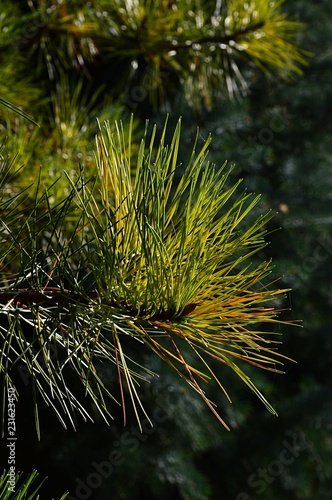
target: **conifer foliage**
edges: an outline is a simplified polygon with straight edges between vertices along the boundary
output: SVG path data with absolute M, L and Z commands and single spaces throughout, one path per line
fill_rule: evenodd
M 239 359 L 274 370 L 276 361 L 271 336 L 250 328 L 265 322 L 275 323 L 275 309 L 265 306 L 283 291 L 266 288 L 262 281 L 269 272 L 269 264 L 251 265 L 250 258 L 265 245 L 265 226 L 271 215 L 261 215 L 248 227 L 241 224 L 260 199 L 244 193 L 235 195 L 237 184 L 225 190 L 226 173 L 206 161 L 209 139 L 198 152 L 193 151 L 179 183 L 173 182 L 178 166 L 177 154 L 180 140 L 180 121 L 169 145 L 164 144 L 165 128 L 158 146 L 154 148 L 155 128 L 149 141 L 144 136 L 135 159 L 135 176 L 133 180 L 130 154 L 131 138 L 126 136 L 120 124 L 115 123 L 116 133 L 106 124 L 97 137 L 97 179 L 85 179 L 83 171 L 76 179 L 68 179 L 70 194 L 52 207 L 52 189 L 37 194 L 29 216 L 22 215 L 18 224 L 16 218 L 6 228 L 11 245 L 4 255 L 3 284 L 0 292 L 1 312 L 8 320 L 8 327 L 2 327 L 4 384 L 12 386 L 11 367 L 23 362 L 22 370 L 27 370 L 35 389 L 55 411 L 65 426 L 62 413 L 74 424 L 74 410 L 88 417 L 83 405 L 71 390 L 66 372 L 69 366 L 78 374 L 85 390 L 105 416 L 108 412 L 103 393 L 110 395 L 111 388 L 99 377 L 96 359 L 107 359 L 116 365 L 125 415 L 123 384 L 127 387 L 139 422 L 139 407 L 145 413 L 138 394 L 139 380 L 144 379 L 144 367 L 135 369 L 135 360 L 128 359 L 121 338 L 128 336 L 137 342 L 137 350 L 144 344 L 173 367 L 202 396 L 213 411 L 217 414 L 197 380 L 217 379 L 205 359 L 207 353 L 234 370 L 243 380 L 271 408 L 252 382 L 235 362 Z M 185 340 L 205 367 L 207 373 L 187 362 L 176 341 L 177 337 Z M 8 209 L 17 211 L 17 204 Z
M 181 119 L 171 132 L 167 123 L 159 129 L 149 123 L 141 124 L 140 117 L 157 110 L 161 103 L 170 103 L 179 88 L 194 110 L 211 109 L 215 95 L 241 96 L 257 69 L 286 78 L 300 73 L 307 55 L 294 43 L 302 26 L 283 15 L 280 1 L 217 2 L 183 1 L 42 1 L 12 2 L 4 0 L 0 20 L 0 59 L 2 71 L 0 82 L 0 131 L 4 138 L 0 153 L 0 220 L 1 226 L 0 283 L 2 402 L 9 387 L 19 392 L 19 375 L 30 387 L 37 434 L 41 438 L 39 411 L 41 399 L 54 412 L 64 427 L 77 427 L 79 414 L 84 420 L 92 420 L 96 409 L 108 423 L 114 406 L 121 406 L 126 424 L 129 399 L 140 427 L 142 417 L 150 419 L 139 394 L 142 386 L 156 375 L 144 361 L 143 351 L 161 359 L 201 396 L 218 419 L 228 428 L 217 406 L 207 397 L 204 383 L 214 379 L 229 400 L 228 392 L 210 360 L 217 361 L 231 369 L 258 396 L 272 413 L 276 413 L 244 370 L 245 362 L 277 373 L 284 357 L 276 349 L 279 341 L 274 329 L 284 291 L 269 283 L 270 262 L 258 262 L 257 255 L 266 245 L 267 225 L 273 214 L 260 212 L 259 197 L 240 190 L 240 182 L 230 182 L 232 167 L 215 165 L 207 159 L 211 136 L 201 145 L 197 136 L 185 160 L 178 158 L 181 144 Z M 110 384 L 101 367 L 112 366 L 118 385 Z M 3 404 L 1 419 L 4 425 L 7 410 Z M 137 110 L 134 119 L 128 111 Z

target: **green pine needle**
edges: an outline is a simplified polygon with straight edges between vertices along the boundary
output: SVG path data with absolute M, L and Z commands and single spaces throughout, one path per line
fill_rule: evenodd
M 133 148 L 132 121 L 125 128 L 121 122 L 100 124 L 96 142 L 96 172 L 92 179 L 85 179 L 83 170 L 75 180 L 67 174 L 71 192 L 66 199 L 52 205 L 50 190 L 36 196 L 34 206 L 23 227 L 10 229 L 16 247 L 21 249 L 20 264 L 15 258 L 16 274 L 11 280 L 8 274 L 0 290 L 1 313 L 7 318 L 8 328 L 1 327 L 2 348 L 1 367 L 7 384 L 11 383 L 11 370 L 20 363 L 28 373 L 32 387 L 38 435 L 38 403 L 41 395 L 65 426 L 67 421 L 76 428 L 76 413 L 87 419 L 93 419 L 71 382 L 71 372 L 75 373 L 83 385 L 85 397 L 89 397 L 107 422 L 111 416 L 109 400 L 121 405 L 126 419 L 126 393 L 130 398 L 138 423 L 142 414 L 147 417 L 139 395 L 140 384 L 150 379 L 153 373 L 139 365 L 126 346 L 135 344 L 135 351 L 149 349 L 175 370 L 202 398 L 223 424 L 228 427 L 204 391 L 203 384 L 214 378 L 230 400 L 221 382 L 222 370 L 217 373 L 210 368 L 212 359 L 230 368 L 262 401 L 271 412 L 276 413 L 242 368 L 244 362 L 275 372 L 284 357 L 275 350 L 279 343 L 271 327 L 279 322 L 275 305 L 285 291 L 276 289 L 265 280 L 270 272 L 270 263 L 255 263 L 255 254 L 265 246 L 266 227 L 272 213 L 253 217 L 260 198 L 243 192 L 237 195 L 239 184 L 230 185 L 231 169 L 219 168 L 207 161 L 210 138 L 199 148 L 197 139 L 187 164 L 181 168 L 178 157 L 182 121 L 177 124 L 172 139 L 166 144 L 166 123 L 157 142 L 157 128 L 146 126 L 139 148 Z M 106 363 L 113 363 L 119 384 L 119 398 L 99 369 Z M 183 350 L 183 341 L 189 348 Z
M 3 500 L 39 500 L 40 498 L 38 492 L 45 481 L 45 479 L 40 483 L 36 487 L 35 483 L 38 476 L 38 472 L 34 470 L 22 483 L 23 476 L 21 472 L 17 472 L 15 475 L 15 486 L 12 485 L 12 478 L 9 471 L 4 471 L 0 478 L 0 498 Z M 65 492 L 59 500 L 65 500 L 69 493 Z M 32 492 L 32 487 L 34 489 Z

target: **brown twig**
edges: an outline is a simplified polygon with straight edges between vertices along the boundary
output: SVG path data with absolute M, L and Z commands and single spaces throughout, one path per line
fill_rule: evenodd
M 46 303 L 49 305 L 53 305 L 67 303 L 73 303 L 82 302 L 87 303 L 87 299 L 78 293 L 68 290 L 62 290 L 54 287 L 44 288 L 44 291 L 36 291 L 25 288 L 21 289 L 0 291 L 0 304 L 5 304 L 12 300 L 15 307 L 19 305 L 24 306 L 29 306 L 33 304 L 42 304 Z

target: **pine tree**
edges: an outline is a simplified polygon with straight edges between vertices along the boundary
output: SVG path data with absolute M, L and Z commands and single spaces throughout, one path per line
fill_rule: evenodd
M 198 146 L 198 136 L 183 168 L 179 170 L 180 121 L 170 136 L 165 128 L 148 128 L 139 136 L 139 122 L 120 118 L 135 108 L 138 119 L 158 108 L 161 102 L 171 100 L 179 86 L 197 111 L 203 105 L 209 110 L 216 95 L 227 92 L 231 96 L 244 91 L 255 67 L 288 77 L 299 72 L 306 55 L 293 44 L 299 25 L 281 13 L 280 3 L 255 2 L 255 6 L 234 1 L 225 6 L 192 2 L 98 2 L 88 3 L 29 2 L 26 6 L 7 2 L 2 19 L 3 77 L 0 88 L 3 99 L 24 109 L 40 123 L 40 130 L 7 107 L 2 107 L 2 126 L 9 138 L 2 152 L 2 193 L 1 220 L 3 225 L 1 302 L 2 306 L 2 371 L 5 390 L 25 380 L 32 389 L 37 435 L 41 434 L 38 411 L 41 396 L 63 424 L 77 427 L 77 414 L 92 420 L 95 407 L 106 421 L 110 416 L 109 399 L 122 407 L 125 422 L 135 413 L 139 429 L 149 417 L 137 390 L 144 381 L 150 381 L 156 370 L 137 351 L 147 346 L 197 392 L 227 428 L 224 414 L 218 412 L 200 384 L 212 378 L 219 380 L 206 354 L 228 366 L 274 411 L 239 364 L 242 360 L 275 371 L 280 359 L 274 349 L 273 329 L 282 291 L 268 286 L 269 262 L 250 264 L 250 260 L 265 247 L 266 226 L 271 218 L 256 207 L 260 198 L 238 191 L 239 183 L 229 183 L 230 171 L 217 168 L 206 160 L 210 139 Z M 192 498 L 193 486 L 183 485 L 182 496 Z M 106 364 L 113 366 L 112 387 L 108 382 Z M 254 325 L 267 322 L 265 333 Z M 112 390 L 117 379 L 119 396 Z M 93 404 L 82 404 L 88 396 Z M 15 151 L 19 154 L 14 164 L 12 158 Z M 97 131 L 97 141 L 93 147 L 93 136 Z M 125 403 L 129 396 L 133 409 Z

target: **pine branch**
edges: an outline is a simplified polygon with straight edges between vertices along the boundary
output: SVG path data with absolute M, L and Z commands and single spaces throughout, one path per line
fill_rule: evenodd
M 121 306 L 126 314 L 135 318 L 139 313 L 143 316 L 149 313 L 143 309 L 134 310 L 124 303 L 120 304 L 115 301 L 111 301 L 104 298 L 106 291 L 104 291 L 100 294 L 94 291 L 85 292 L 85 295 L 80 294 L 79 292 L 66 289 L 61 289 L 47 286 L 42 288 L 42 291 L 36 291 L 26 288 L 20 288 L 12 290 L 8 290 L 0 291 L 0 304 L 7 305 L 12 303 L 15 308 L 26 308 L 35 305 L 42 305 L 45 307 L 52 307 L 58 305 L 67 305 L 74 304 L 83 306 L 98 302 L 104 305 L 116 308 Z M 192 303 L 186 305 L 176 319 L 174 313 L 160 310 L 151 317 L 152 320 L 162 320 L 166 321 L 170 319 L 174 321 L 188 315 L 195 310 L 198 304 Z
M 5 384 L 12 383 L 11 372 L 20 362 L 28 374 L 34 393 L 38 435 L 38 398 L 42 396 L 65 426 L 65 418 L 75 427 L 77 412 L 86 420 L 92 417 L 72 386 L 72 371 L 83 386 L 85 397 L 89 397 L 107 422 L 110 417 L 109 400 L 122 405 L 125 416 L 125 385 L 140 425 L 140 413 L 146 414 L 139 397 L 138 385 L 154 375 L 125 352 L 131 340 L 137 348 L 149 349 L 175 370 L 203 399 L 226 427 L 225 423 L 202 389 L 201 383 L 221 377 L 210 368 L 209 357 L 232 369 L 274 414 L 273 409 L 239 365 L 239 360 L 278 373 L 283 356 L 275 350 L 274 334 L 262 331 L 260 326 L 278 324 L 278 311 L 272 305 L 285 291 L 262 285 L 270 271 L 269 263 L 250 264 L 254 255 L 265 246 L 266 225 L 273 215 L 259 215 L 251 224 L 245 225 L 244 220 L 255 208 L 260 198 L 244 193 L 234 197 L 240 182 L 226 189 L 225 184 L 230 173 L 207 162 L 210 137 L 196 153 L 196 143 L 179 182 L 175 183 L 180 143 L 181 126 L 179 121 L 170 143 L 166 144 L 166 124 L 161 133 L 160 143 L 156 143 L 156 128 L 145 130 L 139 150 L 132 156 L 133 121 L 126 128 L 119 122 L 101 125 L 96 144 L 96 170 L 93 181 L 85 179 L 83 169 L 75 180 L 67 175 L 71 192 L 64 200 L 52 205 L 50 189 L 41 194 L 37 190 L 34 203 L 22 227 L 16 227 L 12 218 L 8 233 L 14 242 L 3 262 L 15 262 L 15 276 L 4 273 L 0 296 L 0 313 L 8 324 L 0 328 L 2 346 L 1 367 Z M 117 400 L 99 373 L 100 362 L 114 364 L 119 383 L 121 401 Z M 180 346 L 183 340 L 195 355 L 197 363 L 188 361 Z M 20 254 L 20 260 L 11 258 L 10 253 Z M 136 167 L 133 175 L 132 160 Z
M 42 480 L 36 487 L 36 482 L 38 475 L 37 471 L 33 471 L 23 480 L 23 472 L 15 472 L 14 478 L 10 471 L 5 470 L 0 477 L 0 498 L 3 500 L 9 500 L 13 499 L 18 500 L 39 500 L 39 496 L 38 492 L 46 479 Z M 59 500 L 65 500 L 69 494 L 67 491 Z
M 219 33 L 219 34 L 201 37 L 196 38 L 192 40 L 188 40 L 184 42 L 178 42 L 175 40 L 167 44 L 164 44 L 163 49 L 168 51 L 173 50 L 176 52 L 180 50 L 188 50 L 189 48 L 193 48 L 196 44 L 201 46 L 208 45 L 229 45 L 230 41 L 236 42 L 241 39 L 246 35 L 254 33 L 263 28 L 264 28 L 264 20 L 257 23 L 238 30 L 231 34 Z

